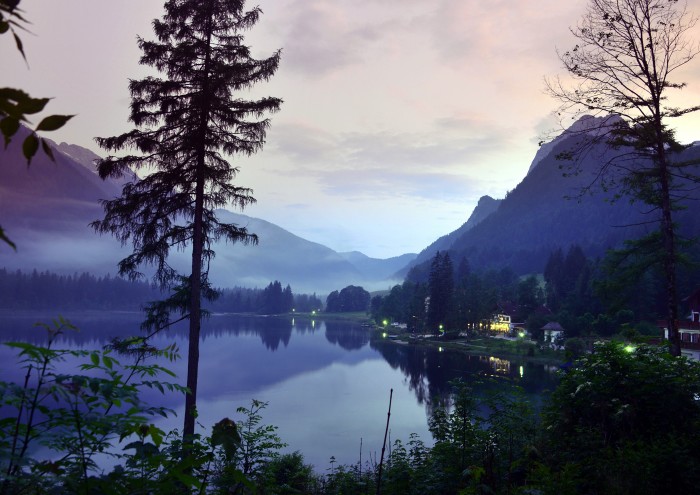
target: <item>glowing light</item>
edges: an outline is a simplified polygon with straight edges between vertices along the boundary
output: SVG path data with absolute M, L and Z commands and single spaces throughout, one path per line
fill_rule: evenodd
M 316 310 L 312 310 L 312 315 L 316 315 Z
M 387 333 L 385 332 L 383 332 L 382 335 L 383 338 L 386 338 L 387 337 Z
M 524 369 L 522 365 L 519 368 L 519 373 L 521 378 L 523 377 L 524 373 Z
M 631 353 L 635 351 L 636 349 L 636 347 L 631 345 L 627 345 L 624 349 L 626 352 Z
M 388 320 L 384 319 L 386 320 L 382 320 L 384 321 L 382 322 L 384 326 L 387 326 L 388 324 Z
M 508 333 L 511 329 L 511 319 L 509 315 L 498 314 L 494 315 L 490 323 L 490 330 L 501 333 Z
M 511 365 L 510 361 L 503 359 L 495 357 L 489 357 L 489 363 L 496 373 L 503 374 L 508 374 L 510 371 Z
M 444 348 L 440 346 L 438 349 L 439 352 L 444 352 Z
M 525 336 L 525 332 L 519 332 L 519 334 L 518 334 L 520 338 L 524 338 Z

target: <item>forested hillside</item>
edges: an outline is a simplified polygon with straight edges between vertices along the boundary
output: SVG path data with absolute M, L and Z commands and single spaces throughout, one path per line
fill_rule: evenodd
M 579 245 L 586 255 L 594 258 L 602 256 L 608 249 L 621 247 L 625 240 L 637 238 L 658 229 L 659 213 L 641 202 L 632 202 L 625 196 L 618 197 L 622 189 L 612 186 L 604 189 L 596 179 L 601 164 L 616 156 L 626 153 L 626 149 L 614 150 L 603 144 L 598 144 L 580 158 L 581 173 L 574 175 L 566 173 L 572 162 L 560 159 L 559 155 L 570 151 L 577 137 L 570 136 L 559 140 L 556 145 L 500 203 L 496 210 L 472 228 L 456 236 L 445 250 L 450 252 L 454 260 L 467 259 L 471 266 L 482 269 L 510 267 L 518 274 L 541 273 L 549 255 L 556 249 L 567 249 L 572 245 Z M 681 236 L 692 238 L 700 231 L 700 202 L 696 201 L 696 194 L 691 192 L 686 198 L 679 198 L 682 208 L 675 213 Z M 700 146 L 692 146 L 674 159 L 680 161 L 700 159 Z M 417 265 L 410 276 L 409 280 L 426 280 L 428 267 Z

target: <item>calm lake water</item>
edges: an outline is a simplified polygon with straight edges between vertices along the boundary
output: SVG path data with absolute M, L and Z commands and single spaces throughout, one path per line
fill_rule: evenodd
M 199 390 L 199 422 L 206 428 L 225 417 L 240 419 L 235 408 L 249 405 L 252 399 L 269 402 L 263 413 L 263 424 L 277 425 L 279 435 L 289 446 L 286 451 L 300 450 L 319 473 L 328 468 L 331 455 L 342 465 L 358 462 L 362 441 L 362 460 L 379 456 L 386 423 L 390 388 L 393 392 L 390 428 L 391 438 L 407 441 L 411 433 L 417 433 L 426 444 L 433 443 L 426 424 L 432 398 L 447 393 L 449 380 L 460 377 L 471 382 L 489 376 L 499 382 L 516 382 L 535 400 L 545 391 L 554 387 L 556 380 L 552 370 L 540 365 L 512 362 L 487 356 L 468 356 L 458 353 L 398 344 L 386 341 L 370 342 L 369 332 L 356 323 L 275 317 L 252 317 L 236 315 L 213 315 L 203 326 L 200 354 Z M 99 313 L 64 314 L 80 331 L 67 333 L 57 347 L 92 349 L 102 347 L 111 337 L 138 333 L 141 313 Z M 55 315 L 0 313 L 0 341 L 21 340 L 40 343 L 45 341 L 45 331 L 32 326 L 37 321 L 49 322 Z M 182 325 L 157 338 L 156 345 L 163 346 L 176 342 L 180 348 L 182 360 L 164 364 L 176 373 L 182 385 L 186 376 L 187 328 Z M 163 396 L 156 394 L 144 398 L 173 408 L 178 416 L 158 423 L 162 428 L 181 428 L 183 397 L 174 394 Z M 12 349 L 2 346 L 0 350 L 0 372 L 3 380 L 22 380 L 23 372 L 17 367 Z M 482 387 L 477 387 L 475 393 L 483 393 Z

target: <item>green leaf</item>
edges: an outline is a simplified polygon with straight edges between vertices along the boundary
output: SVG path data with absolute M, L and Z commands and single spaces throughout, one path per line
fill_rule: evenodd
M 113 359 L 110 357 L 106 355 L 103 355 L 102 359 L 105 367 L 110 370 L 113 369 Z
M 98 354 L 96 352 L 92 352 L 94 353 L 91 353 L 90 358 L 93 364 L 93 365 L 98 366 L 100 361 Z
M 38 149 L 39 145 L 39 140 L 36 135 L 32 133 L 24 140 L 23 147 L 23 153 L 29 164 L 32 158 L 36 153 Z
M 25 93 L 21 92 L 21 98 L 17 99 L 17 110 L 24 114 L 34 114 L 43 111 L 45 107 L 51 99 L 49 98 L 33 98 Z
M 192 487 L 196 488 L 200 488 L 202 484 L 200 480 L 189 474 L 180 471 L 176 471 L 172 473 L 177 479 L 179 481 L 187 487 L 192 488 Z
M 53 115 L 45 117 L 36 127 L 36 131 L 53 131 L 58 129 L 65 125 L 65 123 L 73 117 L 73 115 Z
M 51 147 L 46 140 L 42 139 L 40 140 L 41 142 L 42 148 L 45 154 L 53 161 L 55 161 L 55 157 L 53 153 L 53 151 Z
M 15 40 L 16 46 L 18 50 L 21 54 L 25 61 L 26 61 L 26 56 L 23 49 L 23 44 L 21 40 L 17 34 L 13 32 L 13 35 Z
M 20 124 L 18 119 L 11 117 L 4 117 L 0 122 L 0 131 L 3 135 L 5 140 L 5 147 L 7 147 L 12 137 L 19 129 Z

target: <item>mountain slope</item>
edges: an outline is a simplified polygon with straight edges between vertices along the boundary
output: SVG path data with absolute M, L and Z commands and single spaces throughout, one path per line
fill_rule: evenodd
M 620 151 L 612 151 L 602 144 L 592 149 L 581 159 L 581 174 L 564 177 L 562 167 L 566 168 L 567 163 L 557 159 L 558 154 L 571 148 L 578 133 L 566 133 L 554 141 L 552 145 L 534 161 L 529 173 L 517 187 L 511 191 L 494 212 L 471 229 L 451 234 L 455 237 L 449 249 L 454 263 L 465 256 L 472 267 L 487 268 L 510 267 L 520 274 L 541 272 L 550 253 L 559 246 L 566 250 L 571 244 L 578 244 L 588 256 L 602 256 L 607 249 L 621 246 L 625 240 L 639 237 L 656 229 L 658 216 L 642 203 L 631 203 L 627 197 L 613 201 L 616 190 L 602 191 L 595 181 L 599 166 Z M 686 210 L 676 212 L 676 219 L 684 235 L 695 236 L 700 229 L 700 201 L 688 201 Z M 700 147 L 694 146 L 684 152 L 684 158 L 700 158 Z M 593 184 L 590 194 L 582 194 L 582 189 Z M 416 271 L 417 276 L 426 271 L 422 269 Z
M 396 276 L 401 278 L 405 277 L 409 270 L 413 267 L 429 261 L 433 258 L 438 251 L 446 251 L 450 249 L 457 239 L 477 225 L 497 210 L 502 201 L 486 195 L 481 197 L 472 213 L 466 222 L 456 230 L 439 238 L 421 251 L 411 263 L 403 266 L 402 269 L 397 272 Z
M 0 223 L 18 248 L 16 253 L 6 245 L 0 245 L 0 267 L 30 271 L 34 269 L 69 273 L 86 271 L 99 275 L 116 274 L 118 261 L 130 253 L 130 246 L 123 247 L 111 236 L 97 236 L 88 224 L 103 216 L 98 200 L 119 196 L 124 181 L 101 180 L 94 171 L 93 162 L 99 157 L 91 151 L 73 145 L 53 143 L 56 162 L 39 152 L 28 168 L 20 148 L 23 135 L 19 134 L 7 149 L 0 149 Z M 397 259 L 372 261 L 373 269 L 368 271 L 366 259 L 358 269 L 347 258 L 324 246 L 303 239 L 271 223 L 220 209 L 219 214 L 222 221 L 248 226 L 250 232 L 259 235 L 259 246 L 232 245 L 221 242 L 215 244 L 216 257 L 212 262 L 210 274 L 214 285 L 224 287 L 240 286 L 263 287 L 275 279 L 292 286 L 294 292 L 317 292 L 323 294 L 350 284 L 362 285 L 371 290 L 388 287 L 387 275 L 397 270 Z M 186 252 L 173 250 L 170 262 L 183 273 L 188 273 L 189 262 Z
M 609 248 L 619 247 L 625 240 L 639 237 L 657 228 L 655 213 L 648 214 L 649 207 L 640 203 L 630 203 L 627 197 L 611 203 L 615 191 L 597 191 L 593 194 L 579 197 L 582 188 L 591 184 L 602 160 L 608 159 L 613 152 L 602 148 L 586 157 L 582 164 L 583 173 L 575 177 L 563 177 L 555 155 L 568 147 L 565 140 L 548 156 L 539 163 L 511 193 L 492 216 L 458 239 L 453 246 L 456 256 L 464 255 L 475 265 L 511 266 L 519 273 L 541 272 L 552 249 L 578 244 L 588 256 L 600 256 Z M 678 213 L 677 217 L 685 232 L 697 232 L 697 205 L 693 209 Z M 689 150 L 690 155 L 698 150 Z

